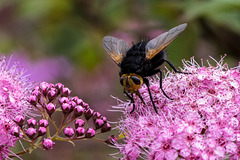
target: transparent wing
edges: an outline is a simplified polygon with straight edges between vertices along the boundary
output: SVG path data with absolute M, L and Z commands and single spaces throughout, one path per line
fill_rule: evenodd
M 109 36 L 105 36 L 103 39 L 103 47 L 105 50 L 110 56 L 113 60 L 113 61 L 119 65 L 121 62 L 124 55 L 125 55 L 129 48 L 126 42 L 123 40 L 113 37 Z
M 162 50 L 168 45 L 175 39 L 186 29 L 187 25 L 188 24 L 184 23 L 171 29 L 167 32 L 166 32 L 151 40 L 147 43 L 145 49 L 146 47 L 146 57 L 147 59 L 151 59 L 158 53 Z

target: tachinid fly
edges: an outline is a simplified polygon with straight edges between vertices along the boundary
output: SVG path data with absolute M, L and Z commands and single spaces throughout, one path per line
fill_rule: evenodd
M 136 94 L 141 100 L 145 104 L 143 99 L 138 90 L 144 84 L 147 86 L 150 98 L 152 102 L 155 112 L 158 113 L 157 109 L 154 103 L 149 86 L 149 81 L 146 77 L 152 76 L 158 73 L 160 74 L 160 88 L 165 96 L 170 99 L 171 99 L 164 91 L 162 87 L 162 72 L 158 67 L 162 65 L 166 61 L 176 73 L 184 73 L 179 71 L 167 60 L 165 55 L 164 48 L 166 47 L 175 39 L 187 28 L 187 24 L 185 23 L 175 27 L 151 40 L 146 42 L 140 42 L 129 47 L 125 41 L 114 37 L 109 36 L 103 37 L 103 47 L 113 60 L 120 68 L 121 70 L 119 74 L 120 76 L 120 82 L 122 86 L 123 84 L 124 89 L 124 93 L 128 96 L 133 104 L 133 108 L 131 114 L 135 108 L 133 94 Z

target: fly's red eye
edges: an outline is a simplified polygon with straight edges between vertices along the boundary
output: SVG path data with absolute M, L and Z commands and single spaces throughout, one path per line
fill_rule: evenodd
M 140 78 L 136 76 L 132 76 L 131 78 L 133 82 L 137 85 L 140 85 L 141 83 L 141 82 Z

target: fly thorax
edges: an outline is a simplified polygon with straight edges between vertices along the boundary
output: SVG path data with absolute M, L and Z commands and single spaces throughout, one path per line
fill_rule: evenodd
M 129 73 L 131 74 L 123 74 L 120 79 L 121 86 L 122 85 L 123 85 L 126 91 L 131 92 L 129 93 L 134 93 L 138 91 L 138 89 L 142 86 L 143 82 L 143 78 L 141 76 L 134 73 Z

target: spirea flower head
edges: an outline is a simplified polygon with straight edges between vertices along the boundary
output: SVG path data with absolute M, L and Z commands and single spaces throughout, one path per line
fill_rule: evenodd
M 17 115 L 21 114 L 28 114 L 31 110 L 31 108 L 27 100 L 28 96 L 29 96 L 32 89 L 32 83 L 29 83 L 29 80 L 27 75 L 25 75 L 25 70 L 19 68 L 19 67 L 16 63 L 11 67 L 9 66 L 7 61 L 3 55 L 1 58 L 0 56 L 0 109 L 0 115 L 4 115 L 6 118 L 11 119 Z
M 9 159 L 8 155 L 10 151 L 9 147 L 13 147 L 19 135 L 15 119 L 19 114 L 19 116 L 26 115 L 30 115 L 31 110 L 32 110 L 30 105 L 27 100 L 28 96 L 29 96 L 32 89 L 32 83 L 30 83 L 27 75 L 25 75 L 25 70 L 21 69 L 15 62 L 11 67 L 4 56 L 1 56 L 0 59 L 0 159 Z M 15 128 L 15 131 L 12 129 Z
M 166 98 L 161 91 L 159 87 L 159 77 L 152 79 L 150 86 L 151 93 L 159 114 L 155 113 L 149 96 L 147 87 L 145 85 L 139 90 L 145 102 L 145 106 L 138 97 L 135 98 L 135 111 L 130 114 L 131 106 L 130 102 L 122 102 L 114 108 L 123 110 L 124 118 L 119 123 L 118 128 L 121 132 L 124 138 L 124 143 L 115 143 L 115 147 L 119 149 L 119 154 L 123 155 L 122 158 L 134 160 L 139 158 L 151 160 L 158 159 L 165 159 L 169 160 L 182 159 L 240 159 L 240 86 L 240 72 L 236 69 L 229 69 L 227 65 L 223 63 L 223 58 L 213 66 L 209 64 L 209 66 L 200 66 L 193 58 L 189 61 L 183 61 L 184 67 L 181 71 L 190 73 L 192 74 L 181 74 L 168 72 L 163 81 L 163 89 L 173 100 Z

